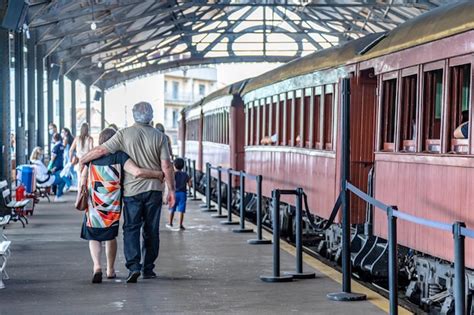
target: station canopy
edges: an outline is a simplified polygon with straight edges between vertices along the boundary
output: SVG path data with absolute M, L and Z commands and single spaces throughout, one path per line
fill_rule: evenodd
M 152 73 L 170 69 L 191 67 L 209 64 L 233 62 L 286 62 L 298 57 L 376 32 L 386 32 L 407 20 L 450 1 L 438 0 L 326 0 L 304 1 L 253 0 L 174 1 L 127 0 L 31 0 L 27 17 L 28 31 L 43 48 L 52 63 L 60 65 L 63 74 L 101 88 L 108 89 L 120 83 Z

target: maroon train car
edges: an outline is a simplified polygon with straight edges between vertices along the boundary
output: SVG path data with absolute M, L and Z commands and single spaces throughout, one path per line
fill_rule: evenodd
M 180 156 L 196 161 L 196 169 L 201 173 L 203 169 L 202 154 L 202 114 L 201 101 L 191 106 L 186 108 L 181 111 L 181 115 L 179 123 L 180 127 L 179 129 L 178 144 L 180 151 Z
M 404 24 L 375 46 L 368 54 L 369 59 L 360 63 L 360 69 L 374 69 L 378 82 L 378 108 L 375 159 L 375 197 L 387 204 L 396 205 L 404 212 L 417 216 L 447 223 L 463 220 L 469 228 L 474 228 L 474 218 L 472 211 L 474 196 L 474 152 L 472 127 L 468 139 L 454 139 L 454 131 L 461 123 L 462 111 L 469 111 L 469 120 L 472 122 L 474 42 L 474 2 L 470 1 L 452 5 L 426 14 Z M 399 244 L 451 261 L 454 259 L 452 234 L 399 220 Z M 379 212 L 375 212 L 375 234 L 387 237 L 386 216 Z M 466 265 L 474 269 L 474 240 L 466 240 Z
M 375 197 L 388 204 L 398 205 L 403 211 L 422 217 L 449 223 L 461 221 L 474 228 L 474 219 L 469 214 L 474 194 L 472 182 L 474 168 L 472 137 L 465 140 L 453 139 L 453 131 L 461 122 L 461 112 L 468 109 L 472 120 L 472 67 L 474 48 L 474 2 L 460 2 L 432 11 L 408 22 L 380 38 L 369 36 L 337 48 L 330 49 L 299 59 L 251 80 L 242 93 L 246 108 L 246 172 L 264 175 L 264 194 L 269 197 L 270 189 L 303 187 L 308 194 L 312 212 L 326 219 L 339 192 L 339 150 L 340 146 L 339 79 L 345 76 L 351 77 L 351 182 L 363 190 L 367 189 L 369 167 L 375 165 Z M 452 241 L 450 234 L 432 230 L 418 225 L 400 222 L 399 244 L 444 259 L 453 260 Z M 352 209 L 352 223 L 363 223 L 366 216 L 364 203 L 353 198 Z M 377 235 L 386 236 L 386 215 L 375 211 L 375 230 Z M 467 243 L 466 264 L 474 269 L 474 243 L 470 239 Z M 275 141 L 270 145 L 261 146 L 262 138 L 273 136 Z
M 321 218 L 328 219 L 340 191 L 339 174 L 340 144 L 340 82 L 343 77 L 352 76 L 351 123 L 353 134 L 351 162 L 352 167 L 351 181 L 360 187 L 366 189 L 369 167 L 373 161 L 375 118 L 375 96 L 376 80 L 370 72 L 358 72 L 356 63 L 361 53 L 382 37 L 380 34 L 374 34 L 338 47 L 318 52 L 296 60 L 251 80 L 243 91 L 242 96 L 246 105 L 246 124 L 245 170 L 250 173 L 263 175 L 263 192 L 266 197 L 271 196 L 271 190 L 276 188 L 287 189 L 303 188 L 307 194 L 311 212 Z M 351 219 L 353 224 L 363 224 L 366 216 L 364 204 L 354 198 L 351 210 Z M 281 199 L 293 205 L 293 197 L 286 196 Z M 251 182 L 247 186 L 252 193 L 256 190 L 255 184 Z
M 244 129 L 239 126 L 238 122 L 244 120 L 244 108 L 240 93 L 241 89 L 246 85 L 246 79 L 228 86 L 212 93 L 191 107 L 183 110 L 180 125 L 180 145 L 182 155 L 197 161 L 196 169 L 202 173 L 205 173 L 205 164 L 210 163 L 214 166 L 220 166 L 240 170 L 244 169 Z M 223 181 L 227 178 L 224 172 L 222 177 Z
M 467 139 L 454 139 L 453 131 L 462 123 L 463 112 L 469 111 L 469 121 L 473 120 L 474 6 L 474 1 L 464 1 L 443 6 L 418 17 L 385 34 L 373 34 L 338 47 L 320 51 L 296 60 L 248 81 L 241 92 L 233 95 L 243 101 L 245 114 L 243 119 L 231 117 L 229 124 L 240 130 L 236 139 L 244 138 L 245 157 L 238 159 L 247 173 L 263 175 L 263 195 L 270 198 L 272 188 L 291 189 L 302 187 L 307 192 L 310 211 L 319 218 L 327 219 L 340 192 L 340 169 L 341 127 L 340 106 L 341 92 L 340 83 L 343 78 L 350 78 L 350 168 L 350 183 L 369 193 L 369 183 L 373 183 L 373 196 L 386 204 L 395 205 L 402 211 L 419 217 L 449 223 L 464 221 L 468 228 L 474 228 L 474 218 L 471 214 L 474 197 L 474 133 L 470 127 Z M 404 250 L 400 270 L 411 270 L 405 275 L 410 284 L 407 290 L 407 296 L 427 305 L 437 305 L 448 310 L 451 305 L 452 283 L 453 238 L 451 234 L 398 220 L 398 241 Z M 386 248 L 387 224 L 386 214 L 369 208 L 357 197 L 351 196 L 351 222 L 358 232 L 361 224 L 373 223 L 375 236 L 367 233 L 364 242 L 372 241 L 370 250 L 378 255 L 371 266 L 385 269 L 372 274 L 378 277 L 386 273 Z M 474 242 L 466 239 L 466 266 L 474 270 Z M 333 246 L 340 246 L 336 228 L 326 232 L 325 242 L 334 242 Z M 474 289 L 474 271 L 467 271 L 467 286 Z M 371 272 L 367 267 L 368 252 L 357 268 Z M 206 154 L 201 158 L 205 162 L 217 161 L 213 154 Z M 247 181 L 247 191 L 255 193 L 257 189 L 252 181 Z M 290 204 L 295 204 L 292 198 L 282 199 Z M 447 292 L 438 300 L 436 293 Z

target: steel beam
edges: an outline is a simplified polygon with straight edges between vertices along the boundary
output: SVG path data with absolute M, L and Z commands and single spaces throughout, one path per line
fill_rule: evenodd
M 110 72 L 101 79 L 103 86 L 107 89 L 122 82 L 146 75 L 146 74 L 153 73 L 165 70 L 170 69 L 188 66 L 200 66 L 210 64 L 217 64 L 227 62 L 282 62 L 288 62 L 294 59 L 294 56 L 234 56 L 232 57 L 199 58 L 194 58 L 179 60 L 175 60 L 161 64 L 155 64 L 147 65 L 146 67 L 134 69 L 123 73 L 117 72 Z
M 60 73 L 58 81 L 59 106 L 59 110 L 58 108 L 59 114 L 59 130 L 63 130 L 61 129 L 65 127 L 65 106 L 64 101 L 65 103 L 64 96 L 64 75 Z
M 76 135 L 77 128 L 77 124 L 76 105 L 76 81 L 75 79 L 71 79 L 71 133 L 74 135 Z
M 36 108 L 36 97 L 35 76 L 36 66 L 35 45 L 35 41 L 34 32 L 30 32 L 30 37 L 27 41 L 27 88 L 28 108 L 27 113 L 28 147 L 28 153 L 31 153 L 34 148 L 37 144 L 36 129 L 36 116 L 39 121 L 39 116 L 37 116 Z
M 101 91 L 101 129 L 102 131 L 105 127 L 105 89 L 102 88 Z
M 24 36 L 22 32 L 15 33 L 15 119 L 16 165 L 26 164 L 25 124 L 25 89 L 24 56 Z
M 89 125 L 90 128 L 91 126 L 91 86 L 90 84 L 86 84 L 85 86 L 86 90 L 86 121 Z
M 10 78 L 9 33 L 6 29 L 0 28 L 0 180 L 5 180 L 11 181 L 11 162 L 10 139 L 11 127 L 10 106 Z
M 44 65 L 43 50 L 41 45 L 36 45 L 36 67 L 37 79 L 36 83 L 37 87 L 36 91 L 37 95 L 37 145 L 44 148 L 45 144 L 45 121 L 44 98 Z
M 54 108 L 53 99 L 54 101 L 53 94 L 53 79 L 51 75 L 51 66 L 52 66 L 49 56 L 46 60 L 47 74 L 47 123 L 53 123 L 54 121 Z M 48 134 L 48 153 L 51 154 L 52 146 L 51 148 L 52 140 L 52 136 Z

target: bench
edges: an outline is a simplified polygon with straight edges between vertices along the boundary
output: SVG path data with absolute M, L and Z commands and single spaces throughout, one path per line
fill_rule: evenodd
M 32 200 L 27 199 L 19 201 L 12 200 L 11 192 L 6 181 L 2 181 L 0 184 L 0 190 L 2 194 L 2 203 L 4 207 L 10 210 L 11 215 L 9 221 L 20 221 L 25 228 L 25 223 L 28 224 L 27 218 L 25 217 L 25 213 L 24 209 Z
M 3 232 L 4 227 L 10 220 L 10 215 L 5 215 L 0 217 L 0 261 L 1 259 L 0 266 L 0 289 L 3 289 L 5 286 L 3 282 L 3 280 L 5 280 L 9 278 L 7 273 L 5 269 L 7 264 L 8 258 L 9 258 L 11 253 L 10 249 L 11 241 L 9 241 Z
M 52 186 L 50 186 L 43 184 L 36 183 L 36 192 L 38 196 L 38 198 L 46 198 L 50 204 L 50 201 L 51 203 L 50 196 L 52 190 Z

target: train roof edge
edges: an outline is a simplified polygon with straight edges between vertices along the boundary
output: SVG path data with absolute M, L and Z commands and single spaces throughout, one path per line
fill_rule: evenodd
M 322 50 L 294 60 L 277 68 L 251 79 L 242 92 L 243 95 L 270 84 L 282 81 L 294 77 L 329 68 L 367 60 L 454 35 L 474 29 L 474 0 L 458 2 L 439 7 L 402 24 L 387 33 L 374 33 L 338 46 Z

